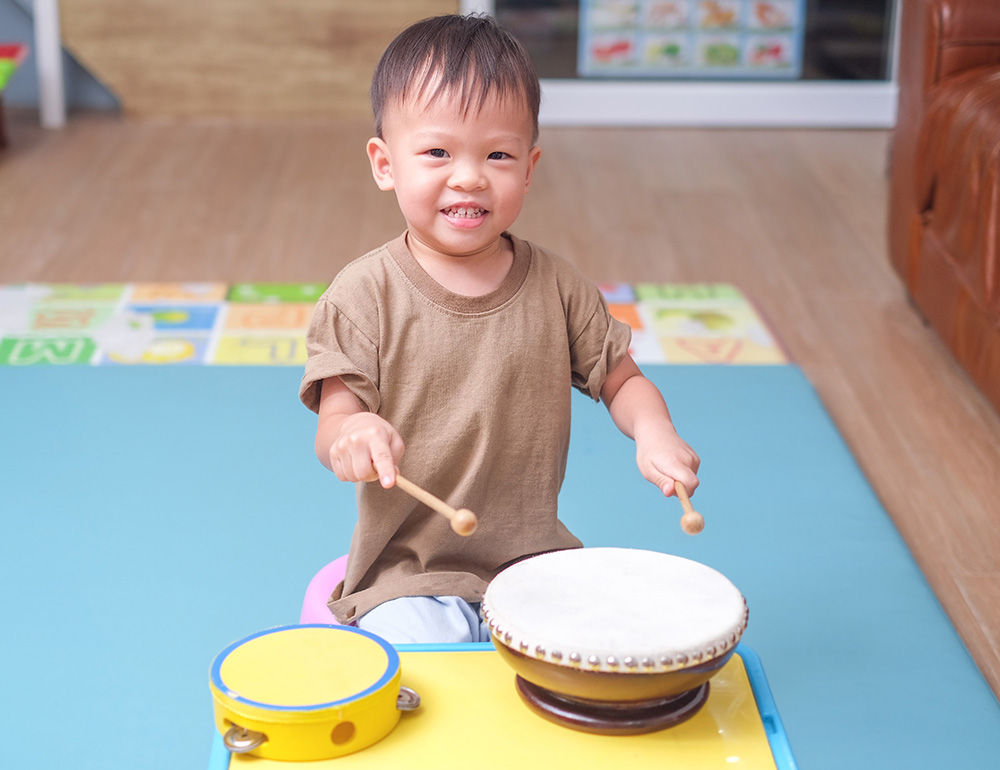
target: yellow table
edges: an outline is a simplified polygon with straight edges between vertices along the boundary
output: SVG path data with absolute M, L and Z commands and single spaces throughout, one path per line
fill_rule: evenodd
M 403 714 L 398 726 L 380 742 L 357 753 L 333 759 L 310 762 L 279 762 L 215 750 L 210 770 L 321 768 L 442 768 L 472 766 L 482 762 L 514 770 L 535 767 L 610 768 L 616 767 L 643 768 L 745 768 L 786 770 L 795 766 L 790 758 L 777 765 L 741 653 L 737 653 L 711 681 L 711 693 L 705 706 L 689 721 L 655 733 L 633 736 L 607 736 L 584 733 L 553 724 L 529 710 L 515 690 L 514 674 L 493 649 L 469 651 L 400 651 L 402 684 L 420 693 L 421 708 Z M 773 717 L 767 727 L 774 731 Z

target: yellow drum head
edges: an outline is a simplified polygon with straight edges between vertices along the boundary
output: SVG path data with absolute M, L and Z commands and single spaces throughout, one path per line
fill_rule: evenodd
M 210 682 L 215 708 L 217 726 L 224 735 L 237 728 L 257 738 L 245 750 L 258 756 L 287 760 L 320 759 L 351 753 L 374 743 L 393 729 L 399 718 L 400 674 L 399 658 L 394 648 L 379 637 L 352 627 L 319 625 L 285 626 L 261 632 L 230 645 L 216 657 L 211 669 Z
M 325 709 L 362 698 L 386 685 L 399 667 L 398 656 L 393 648 L 382 640 L 349 627 L 300 626 L 271 630 L 256 634 L 232 645 L 217 658 L 212 670 L 212 680 L 223 694 L 242 704 L 275 711 L 291 710 L 295 711 Z

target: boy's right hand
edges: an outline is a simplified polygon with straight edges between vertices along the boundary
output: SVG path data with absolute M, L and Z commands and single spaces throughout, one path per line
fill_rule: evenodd
M 385 488 L 393 487 L 398 463 L 405 450 L 402 438 L 392 425 L 378 415 L 368 412 L 358 412 L 347 417 L 341 422 L 339 432 L 329 449 L 330 468 L 342 481 L 355 482 L 368 482 L 377 480 Z
M 315 447 L 317 458 L 341 480 L 351 482 L 367 482 L 377 480 L 387 489 L 395 484 L 396 468 L 405 450 L 402 438 L 391 424 L 374 413 L 364 410 L 360 402 L 339 377 L 330 377 L 322 382 Z

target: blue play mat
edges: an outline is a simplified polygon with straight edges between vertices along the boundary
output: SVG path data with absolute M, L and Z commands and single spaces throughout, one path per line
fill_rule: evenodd
M 354 492 L 321 467 L 313 455 L 314 416 L 296 401 L 299 372 L 295 367 L 39 367 L 0 367 L 3 536 L 0 540 L 0 596 L 4 609 L 0 712 L 5 728 L 5 768 L 204 768 L 214 736 L 207 672 L 215 655 L 229 643 L 266 628 L 296 622 L 305 586 L 320 567 L 347 550 L 354 519 Z M 995 768 L 1000 744 L 1000 708 L 804 376 L 795 366 L 650 366 L 646 371 L 666 395 L 679 429 L 704 459 L 696 503 L 708 526 L 693 539 L 680 533 L 678 502 L 664 499 L 637 474 L 632 443 L 618 434 L 602 406 L 576 398 L 570 462 L 560 505 L 567 524 L 588 546 L 635 546 L 674 553 L 707 564 L 725 574 L 747 596 L 751 623 L 742 641 L 760 657 L 797 764 L 804 770 Z

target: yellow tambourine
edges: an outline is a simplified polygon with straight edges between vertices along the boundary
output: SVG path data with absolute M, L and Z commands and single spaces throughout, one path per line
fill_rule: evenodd
M 210 681 L 216 726 L 230 751 L 283 761 L 327 759 L 353 753 L 375 743 L 393 731 L 403 711 L 419 707 L 419 695 L 400 685 L 401 670 L 398 654 L 390 644 L 376 636 L 351 626 L 295 625 L 260 632 L 230 645 L 217 656 L 211 668 Z

